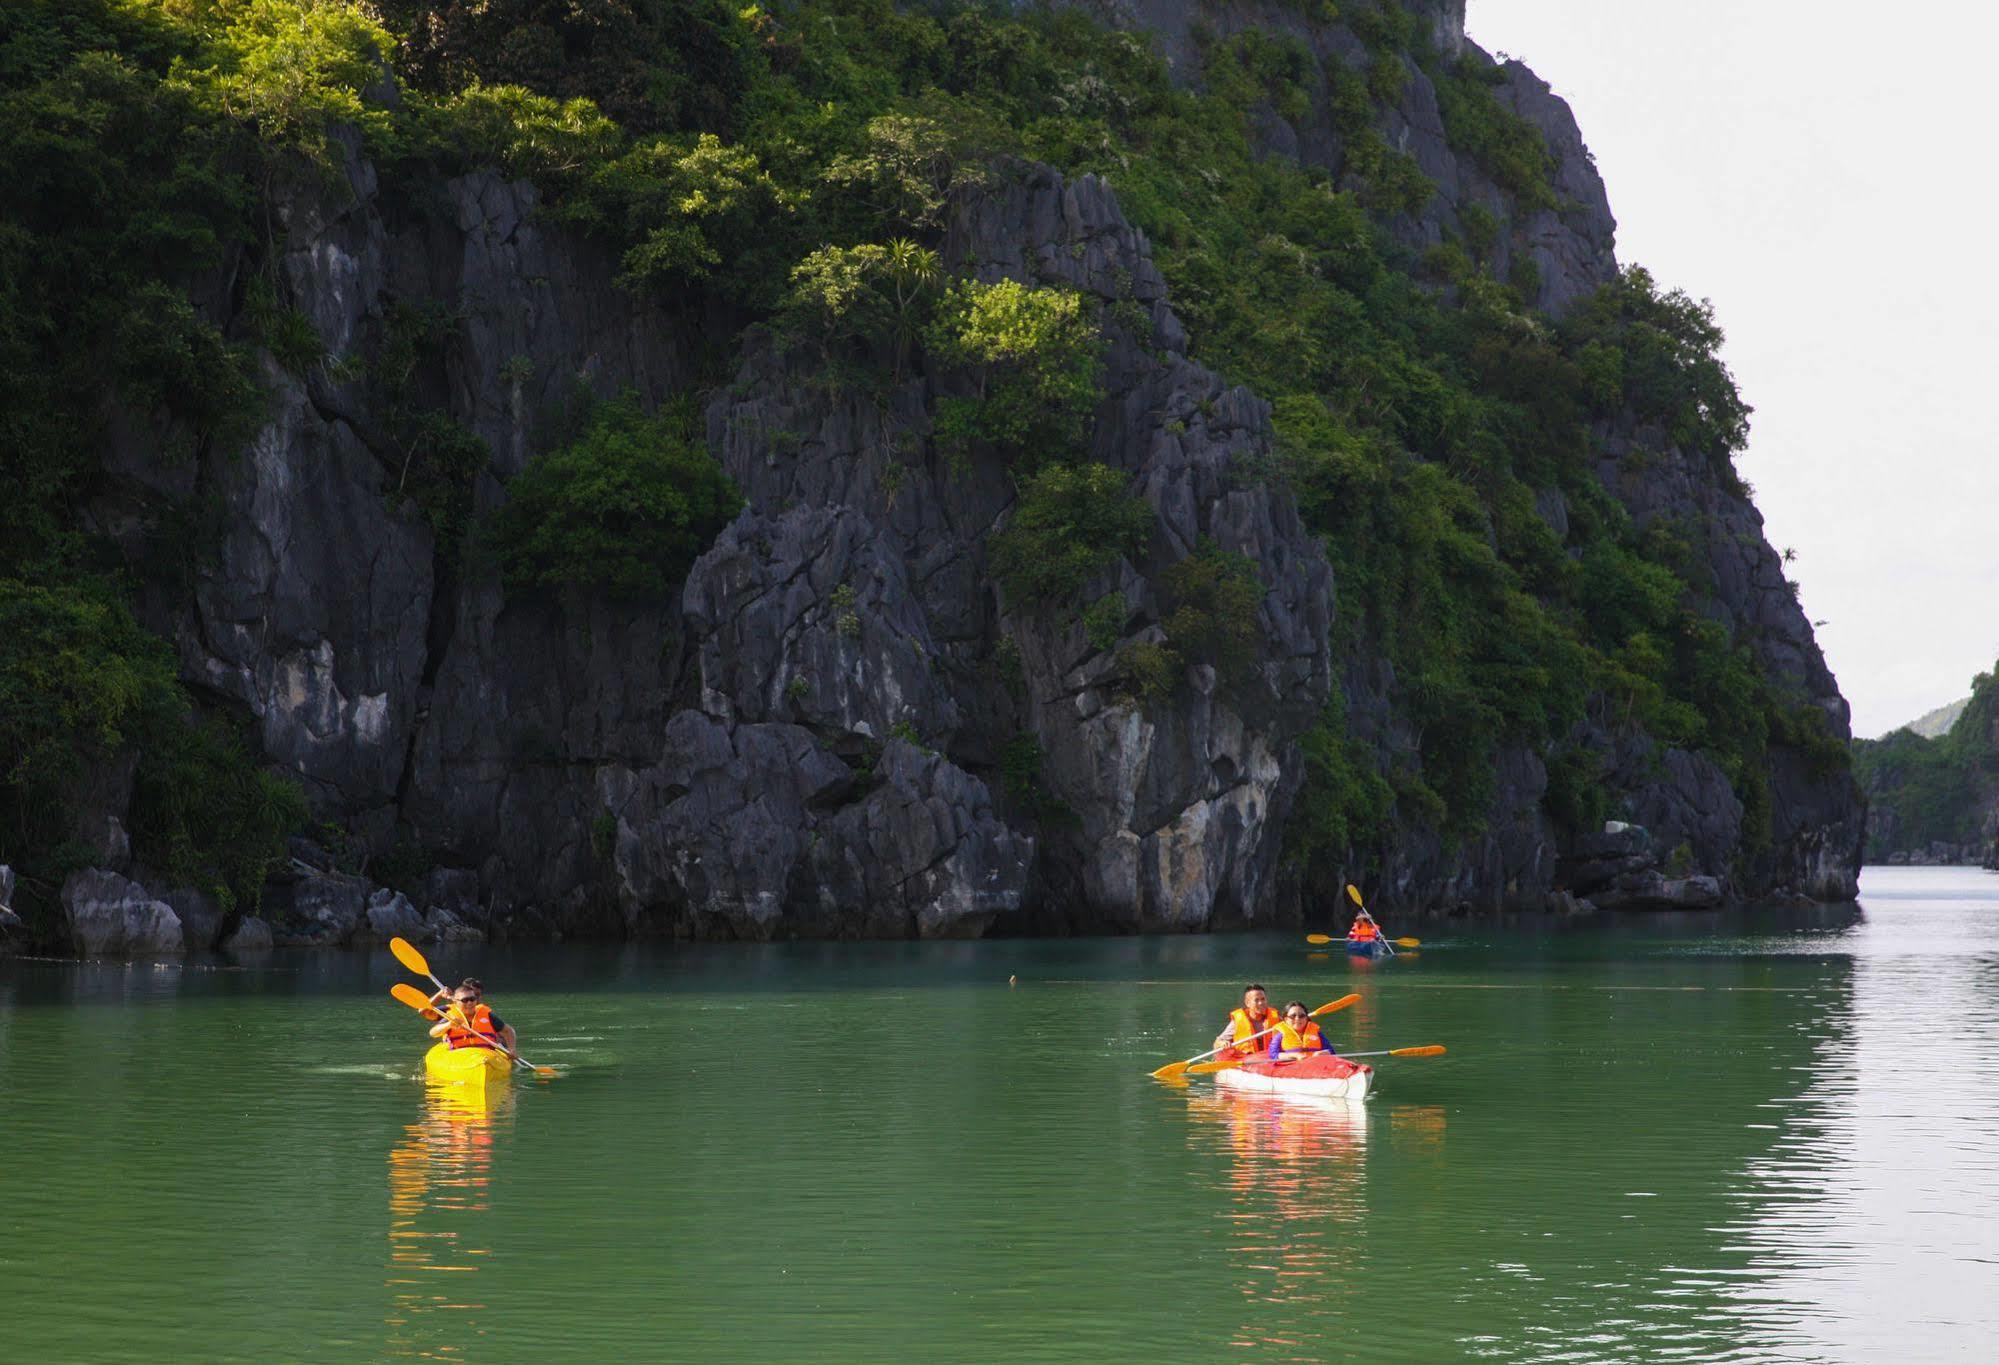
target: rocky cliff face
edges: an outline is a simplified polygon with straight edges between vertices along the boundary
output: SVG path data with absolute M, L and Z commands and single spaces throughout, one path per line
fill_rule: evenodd
M 1122 593 L 1129 613 L 1117 645 L 1162 639 L 1161 572 L 1206 540 L 1248 557 L 1265 587 L 1253 656 L 1225 674 L 1197 665 L 1170 701 L 1127 696 L 1115 659 L 1074 617 L 1011 601 L 989 573 L 985 540 L 1014 504 L 1014 483 L 997 464 L 955 464 L 932 441 L 934 403 L 955 381 L 920 362 L 884 394 L 825 385 L 820 366 L 752 328 L 706 414 L 707 440 L 748 505 L 693 568 L 678 599 L 634 607 L 583 595 L 511 599 L 480 554 L 458 555 L 402 497 L 414 457 L 382 409 L 380 376 L 268 374 L 277 398 L 247 456 L 164 473 L 113 453 L 124 477 L 219 501 L 223 540 L 185 599 L 154 593 L 149 613 L 177 642 L 186 679 L 252 716 L 263 748 L 375 869 L 396 850 L 420 849 L 438 905 L 513 930 L 728 936 L 974 935 L 997 929 L 1197 929 L 1295 918 L 1303 889 L 1281 875 L 1284 827 L 1300 782 L 1296 746 L 1340 681 L 1353 733 L 1385 756 L 1412 745 L 1385 661 L 1332 643 L 1339 587 L 1286 490 L 1262 477 L 1274 440 L 1266 404 L 1189 360 L 1187 340 L 1148 247 L 1102 182 L 1016 162 L 950 209 L 945 263 L 981 279 L 1067 285 L 1104 304 L 1108 355 L 1089 454 L 1127 474 L 1159 520 L 1144 554 L 1105 572 L 1090 594 Z M 405 382 L 486 442 L 469 518 L 497 507 L 575 386 L 655 400 L 692 382 L 699 350 L 740 320 L 675 312 L 621 289 L 608 251 L 539 217 L 535 190 L 486 172 L 409 196 L 349 147 L 344 186 L 301 183 L 282 195 L 282 283 L 336 355 L 380 354 L 407 308 L 441 303 L 450 324 Z M 1489 831 L 1462 844 L 1399 821 L 1370 879 L 1390 904 L 1534 909 L 1592 893 L 1606 904 L 1688 904 L 1777 890 L 1833 899 L 1853 894 L 1862 809 L 1850 783 L 1825 781 L 1776 747 L 1767 851 L 1743 854 L 1743 807 L 1711 760 L 1654 744 L 1601 714 L 1587 722 L 1638 831 L 1601 848 L 1571 846 L 1544 813 L 1545 755 L 1522 747 L 1502 752 Z M 1557 207 L 1527 209 L 1449 145 L 1431 82 L 1413 65 L 1382 129 L 1439 187 L 1431 208 L 1388 225 L 1410 247 L 1441 243 L 1473 208 L 1500 220 L 1498 272 L 1528 260 L 1536 305 L 1558 314 L 1616 273 L 1607 199 L 1567 108 L 1527 68 L 1508 62 L 1496 89 L 1543 134 L 1556 159 Z M 1760 662 L 1846 733 L 1846 711 L 1749 501 L 1651 430 L 1602 430 L 1598 475 L 1635 518 L 1698 525 L 1712 584 L 1704 609 L 1750 639 Z M 1296 34 L 1323 64 L 1358 61 L 1359 40 L 1282 4 L 1201 6 L 1222 34 L 1255 25 Z M 1321 83 L 1307 117 L 1265 120 L 1266 150 L 1340 172 L 1345 153 Z M 1155 35 L 1185 80 L 1200 79 L 1189 7 L 1140 1 L 1108 12 Z M 1486 61 L 1462 35 L 1462 0 L 1423 7 L 1440 46 Z M 1567 515 L 1555 494 L 1540 509 L 1552 525 Z

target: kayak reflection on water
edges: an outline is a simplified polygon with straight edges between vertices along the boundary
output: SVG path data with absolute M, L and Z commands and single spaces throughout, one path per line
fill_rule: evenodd
M 1370 1228 L 1366 1216 L 1366 1156 L 1370 1117 L 1366 1105 L 1340 1100 L 1197 1092 L 1189 1096 L 1189 1112 L 1197 1121 L 1191 1139 L 1205 1149 L 1217 1139 L 1226 1161 L 1207 1164 L 1219 1175 L 1221 1233 L 1236 1284 L 1247 1303 L 1238 1344 L 1247 1349 L 1280 1348 L 1312 1357 L 1331 1343 L 1324 1330 L 1348 1312 L 1362 1312 Z M 1270 1312 L 1271 1304 L 1309 1303 L 1313 1311 L 1305 1317 Z
M 449 1277 L 474 1274 L 492 1248 L 479 1245 L 475 1232 L 490 1208 L 490 1176 L 497 1135 L 512 1130 L 513 1091 L 431 1083 L 426 1086 L 423 1121 L 409 1124 L 388 1157 L 389 1249 L 386 1286 L 390 1292 L 385 1355 L 428 1357 L 445 1353 L 477 1331 L 477 1315 L 488 1306 L 469 1296 L 470 1282 Z

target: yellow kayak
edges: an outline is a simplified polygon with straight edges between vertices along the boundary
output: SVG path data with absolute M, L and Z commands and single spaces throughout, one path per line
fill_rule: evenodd
M 513 1065 L 507 1055 L 495 1049 L 483 1047 L 451 1048 L 447 1042 L 439 1041 L 425 1055 L 425 1070 L 429 1078 L 436 1081 L 483 1087 L 506 1080 L 511 1074 Z

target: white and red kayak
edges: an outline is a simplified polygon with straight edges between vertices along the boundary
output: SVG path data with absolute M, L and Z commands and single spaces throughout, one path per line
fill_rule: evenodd
M 1374 1073 L 1372 1066 L 1351 1062 L 1335 1054 L 1322 1054 L 1286 1061 L 1257 1060 L 1213 1073 L 1218 1085 L 1241 1090 L 1355 1100 L 1364 1099 L 1371 1090 Z

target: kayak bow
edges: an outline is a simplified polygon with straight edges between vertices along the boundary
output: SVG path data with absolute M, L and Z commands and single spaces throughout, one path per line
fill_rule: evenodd
M 1319 1054 L 1290 1061 L 1252 1061 L 1231 1069 L 1215 1073 L 1217 1085 L 1238 1089 L 1276 1094 L 1307 1095 L 1354 1100 L 1364 1099 L 1371 1090 L 1374 1074 L 1373 1067 L 1352 1062 L 1333 1054 Z
M 512 1073 L 512 1061 L 503 1053 L 488 1047 L 466 1047 L 454 1049 L 441 1040 L 425 1054 L 425 1072 L 430 1079 L 440 1082 L 482 1087 L 505 1081 Z

